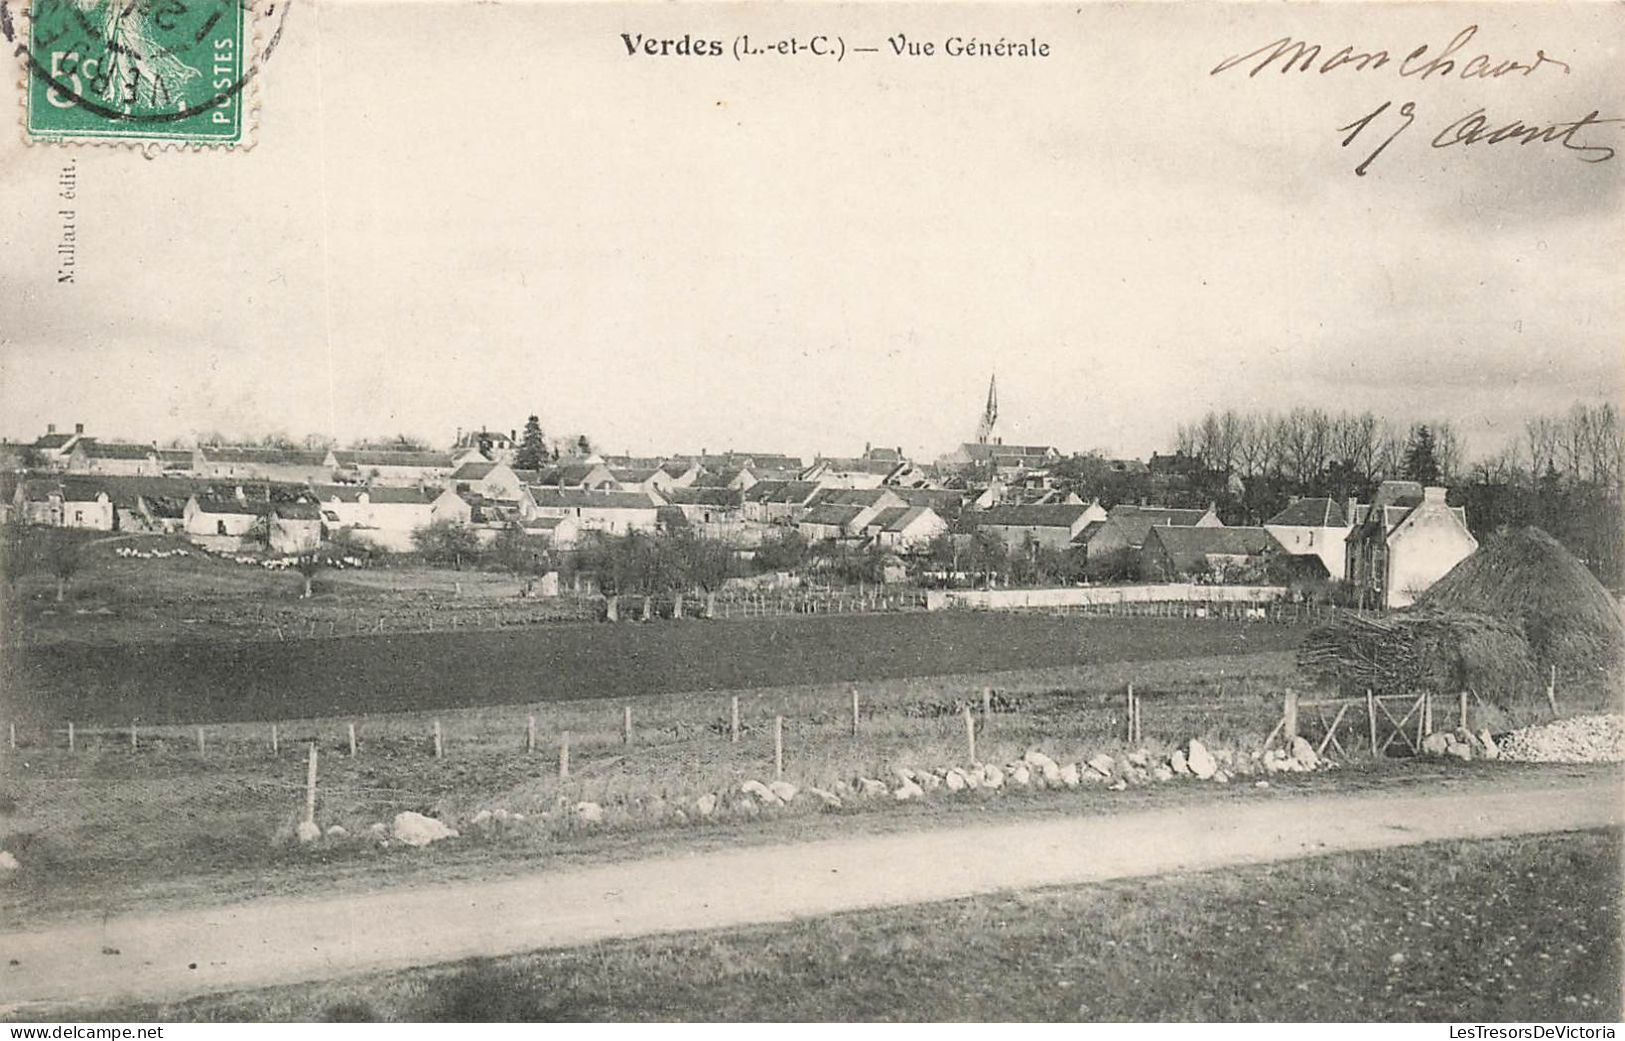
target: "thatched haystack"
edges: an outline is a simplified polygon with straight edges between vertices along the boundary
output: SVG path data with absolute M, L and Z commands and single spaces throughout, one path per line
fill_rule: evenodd
M 1589 570 L 1554 538 L 1536 526 L 1503 530 L 1487 540 L 1475 553 L 1459 563 L 1419 599 L 1419 608 L 1478 612 L 1518 623 L 1541 670 L 1556 666 L 1560 674 L 1576 677 L 1616 670 L 1625 654 L 1625 627 L 1618 604 Z
M 1477 612 L 1415 608 L 1390 615 L 1369 617 L 1343 612 L 1310 632 L 1298 654 L 1299 667 L 1308 674 L 1351 694 L 1369 690 L 1376 693 L 1455 692 L 1471 688 L 1487 696 L 1527 691 L 1536 683 L 1536 668 L 1518 624 Z

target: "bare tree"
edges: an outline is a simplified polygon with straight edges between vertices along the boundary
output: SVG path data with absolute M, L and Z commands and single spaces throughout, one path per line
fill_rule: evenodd
M 312 585 L 314 577 L 325 567 L 325 562 L 316 552 L 300 553 L 295 559 L 293 566 L 303 579 L 303 586 L 302 599 L 309 599 L 312 595 Z
M 79 569 L 81 562 L 79 544 L 64 534 L 58 534 L 50 539 L 46 547 L 46 563 L 56 579 L 56 601 L 60 603 L 65 599 L 66 586 Z

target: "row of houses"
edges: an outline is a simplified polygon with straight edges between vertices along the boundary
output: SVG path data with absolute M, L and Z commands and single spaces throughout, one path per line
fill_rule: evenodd
M 1050 445 L 965 444 L 945 462 L 979 466 L 989 475 L 981 488 L 944 488 L 896 448 L 866 446 L 861 457 L 801 459 L 777 453 L 733 451 L 657 458 L 585 454 L 531 470 L 515 467 L 519 442 L 514 432 L 471 431 L 446 452 L 387 449 L 312 450 L 208 445 L 175 450 L 87 437 L 81 423 L 70 433 L 48 432 L 28 448 L 49 475 L 21 478 L 5 500 L 20 518 L 33 523 L 112 530 L 176 530 L 203 541 L 264 539 L 282 548 L 302 546 L 325 532 L 350 531 L 389 551 L 410 550 L 414 531 L 437 522 L 472 525 L 487 536 L 514 523 L 559 547 L 571 547 L 583 534 L 686 529 L 747 549 L 790 527 L 811 542 L 834 541 L 911 552 L 942 536 L 992 535 L 1010 552 L 1044 549 L 1072 554 L 1095 573 L 1168 577 L 1218 576 L 1285 555 L 1300 573 L 1353 582 L 1380 603 L 1403 604 L 1476 546 L 1460 509 L 1447 506 L 1443 490 L 1400 481 L 1384 482 L 1369 504 L 1321 499 L 1296 500 L 1260 527 L 1226 527 L 1212 510 L 1125 503 L 1108 509 L 1055 488 L 1048 473 L 1061 454 Z
M 974 529 L 1000 537 L 1007 548 L 1036 547 L 1075 552 L 1090 569 L 1109 574 L 1115 562 L 1123 572 L 1151 579 L 1219 578 L 1279 561 L 1290 575 L 1349 582 L 1372 605 L 1395 607 L 1407 605 L 1478 547 L 1462 508 L 1448 505 L 1446 489 L 1407 481 L 1384 481 L 1369 504 L 1301 498 L 1258 527 L 1227 527 L 1211 509 L 1186 509 L 1124 504 L 1105 510 L 1097 502 L 999 506 L 966 514 Z

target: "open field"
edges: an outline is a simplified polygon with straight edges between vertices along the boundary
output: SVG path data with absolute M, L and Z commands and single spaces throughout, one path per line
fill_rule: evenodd
M 73 753 L 59 734 L 22 730 L 23 745 L 0 772 L 0 822 L 24 868 L 0 892 L 0 911 L 79 913 L 256 886 L 300 885 L 367 865 L 387 873 L 464 858 L 517 860 L 605 843 L 604 832 L 639 834 L 645 844 L 685 833 L 732 831 L 732 818 L 675 822 L 671 810 L 707 791 L 736 793 L 742 779 L 773 777 L 772 718 L 785 716 L 785 777 L 799 784 L 888 775 L 892 766 L 964 762 L 967 752 L 957 701 L 979 701 L 985 684 L 999 690 L 998 710 L 980 731 L 978 756 L 1002 762 L 1036 745 L 1073 758 L 1124 748 L 1122 688 L 1132 680 L 1142 698 L 1146 745 L 1170 745 L 1200 733 L 1218 747 L 1257 743 L 1279 715 L 1279 686 L 1293 674 L 1289 653 L 1071 666 L 1026 672 L 866 681 L 860 685 L 860 734 L 852 736 L 848 685 L 820 684 L 740 691 L 741 740 L 728 739 L 730 695 L 705 691 L 416 713 L 310 719 L 279 724 L 280 755 L 272 756 L 267 725 L 242 723 L 209 727 L 202 755 L 190 727 L 144 728 L 133 751 L 127 728 L 78 732 Z M 289 841 L 302 806 L 309 742 L 319 746 L 318 820 L 359 833 L 405 809 L 458 822 L 483 809 L 553 815 L 491 841 L 429 851 L 383 850 L 364 840 L 302 848 Z M 605 828 L 580 828 L 557 809 L 585 799 L 606 806 Z M 557 777 L 557 739 L 571 733 L 571 777 Z M 529 714 L 537 715 L 538 751 L 524 751 Z M 799 806 L 786 823 L 797 829 L 820 817 Z M 432 756 L 433 720 L 442 723 L 444 759 Z M 349 758 L 347 723 L 357 719 L 358 756 Z M 633 744 L 623 744 L 624 708 L 633 710 Z M 1113 793 L 1098 791 L 1073 799 L 1104 805 Z M 841 819 L 875 815 L 856 804 Z
M 739 929 L 678 934 L 164 1004 L 61 1010 L 66 1019 L 128 1021 L 330 1020 L 679 1020 L 1362 1021 L 1609 1022 L 1621 1015 L 1620 835 L 1603 831 L 1418 846 L 1203 873 L 996 895 Z
M 6 702 L 0 715 L 32 724 L 201 724 L 635 696 L 684 691 L 742 689 L 1254 653 L 1294 648 L 1304 633 L 1300 628 L 1241 622 L 944 612 L 639 623 L 563 623 L 517 631 L 446 632 L 279 641 L 61 642 L 19 647 L 7 655 Z
M 145 728 L 132 751 L 127 729 L 77 734 L 76 749 L 28 742 L 0 769 L 0 828 L 23 866 L 0 890 L 0 919 L 22 922 L 220 901 L 222 895 L 264 895 L 531 870 L 548 863 L 642 855 L 654 850 L 772 841 L 860 828 L 918 827 L 985 814 L 1102 813 L 1165 802 L 1251 797 L 1252 786 L 1154 785 L 1115 792 L 1096 786 L 1062 792 L 1012 791 L 914 803 L 862 799 L 824 813 L 813 798 L 760 816 L 739 783 L 773 778 L 773 717 L 785 716 L 785 778 L 801 786 L 890 775 L 893 768 L 965 764 L 969 760 L 960 703 L 979 703 L 984 684 L 999 691 L 991 718 L 978 723 L 978 759 L 1006 763 L 1037 747 L 1065 762 L 1125 752 L 1123 688 L 1132 681 L 1142 702 L 1143 748 L 1162 752 L 1193 737 L 1241 756 L 1258 747 L 1281 713 L 1280 689 L 1295 677 L 1289 653 L 1076 666 L 1022 672 L 860 683 L 859 734 L 852 735 L 849 689 L 841 683 L 740 692 L 741 740 L 729 740 L 729 695 L 703 691 L 358 718 L 356 757 L 349 757 L 346 716 L 281 724 L 279 755 L 271 755 L 269 725 L 242 723 L 209 727 L 201 754 L 192 728 Z M 1488 770 L 1511 774 L 1540 768 L 1416 760 L 1371 761 L 1356 747 L 1346 767 L 1332 773 L 1275 777 L 1271 792 L 1444 784 Z M 465 831 L 464 838 L 424 850 L 379 845 L 366 830 L 406 809 L 426 813 Z M 320 748 L 316 819 L 324 828 L 340 824 L 350 835 L 301 847 L 292 836 L 302 811 L 309 742 Z M 482 809 L 526 816 L 491 830 L 469 826 Z M 603 822 L 583 825 L 569 809 L 582 800 L 603 806 Z M 557 741 L 569 730 L 571 776 L 558 777 Z M 706 792 L 722 796 L 716 814 L 701 819 L 693 802 Z M 537 750 L 525 752 L 527 716 L 537 718 Z M 444 758 L 433 757 L 433 720 L 441 722 Z M 623 710 L 631 708 L 632 744 L 624 744 Z

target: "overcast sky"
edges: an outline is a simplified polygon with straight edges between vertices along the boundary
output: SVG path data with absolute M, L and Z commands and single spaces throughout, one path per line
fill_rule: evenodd
M 1429 148 L 1433 134 L 1482 105 L 1495 124 L 1625 116 L 1618 7 L 1170 6 L 713 8 L 296 2 L 261 84 L 259 144 L 250 154 L 208 155 L 26 147 L 0 134 L 0 433 L 16 439 L 80 420 L 94 433 L 152 439 L 215 429 L 361 436 L 406 431 L 448 442 L 457 426 L 518 427 L 535 410 L 551 433 L 586 430 L 608 451 L 774 450 L 852 454 L 871 441 L 933 456 L 972 436 L 990 372 L 998 372 L 1004 438 L 1137 455 L 1169 447 L 1175 425 L 1211 407 L 1369 409 L 1394 418 L 1448 417 L 1477 451 L 1493 449 L 1530 414 L 1622 396 L 1625 132 L 1591 127 L 1582 140 L 1621 148 L 1621 158 L 1593 166 L 1555 144 Z M 836 34 L 884 52 L 830 61 L 628 58 L 620 32 L 716 37 Z M 1220 61 L 1288 34 L 1327 46 L 1396 52 L 1387 69 L 1307 75 L 1208 73 Z M 1398 59 L 1422 43 L 1436 50 L 1471 23 L 1481 28 L 1463 52 L 1532 61 L 1537 46 L 1573 68 L 1479 82 L 1399 77 Z M 1048 40 L 1048 59 L 892 58 L 886 36 L 942 41 L 951 34 Z M 1417 118 L 1360 178 L 1352 170 L 1400 121 L 1392 112 L 1346 149 L 1337 130 L 1387 101 L 1415 101 Z M 53 285 L 61 206 L 74 205 L 80 233 L 78 283 Z M 78 157 L 79 199 L 68 205 L 52 196 L 68 155 Z

